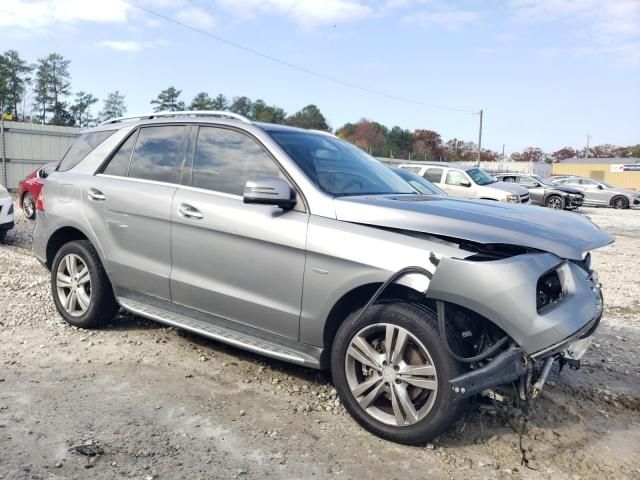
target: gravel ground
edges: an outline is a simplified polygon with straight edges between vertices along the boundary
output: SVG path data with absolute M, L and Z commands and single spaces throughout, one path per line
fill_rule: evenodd
M 594 262 L 604 286 L 607 310 L 581 371 L 552 372 L 548 387 L 528 411 L 529 420 L 522 435 L 523 411 L 474 402 L 467 416 L 435 442 L 419 447 L 406 447 L 380 440 L 361 429 L 343 410 L 327 374 L 270 360 L 123 313 L 103 330 L 87 331 L 70 327 L 56 314 L 50 296 L 48 272 L 33 258 L 29 250 L 33 222 L 25 221 L 18 212 L 17 225 L 0 248 L 0 479 L 123 478 L 151 479 L 198 478 L 442 478 L 640 478 L 640 332 L 640 277 L 637 272 L 640 255 L 640 210 L 582 209 L 582 213 L 615 235 L 618 242 L 594 253 Z

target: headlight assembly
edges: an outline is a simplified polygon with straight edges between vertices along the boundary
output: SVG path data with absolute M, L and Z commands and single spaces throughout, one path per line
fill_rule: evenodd
M 507 202 L 512 203 L 519 203 L 520 201 L 520 199 L 518 195 L 507 195 L 506 200 Z

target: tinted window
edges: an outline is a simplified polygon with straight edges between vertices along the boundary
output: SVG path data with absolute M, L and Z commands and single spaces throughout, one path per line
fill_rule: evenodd
M 460 186 L 462 182 L 468 182 L 468 181 L 464 175 L 460 172 L 452 170 L 449 170 L 447 173 L 445 182 L 447 185 Z
M 421 170 L 421 167 L 417 167 L 405 166 L 400 168 L 407 170 L 414 173 L 419 174 Z
M 121 176 L 127 176 L 131 154 L 134 146 L 137 135 L 135 131 L 121 146 L 104 169 L 102 173 L 110 175 Z
M 192 186 L 235 195 L 243 195 L 245 185 L 248 180 L 263 176 L 279 176 L 279 171 L 275 163 L 256 141 L 246 135 L 233 130 L 211 127 L 201 127 L 197 138 L 192 177 Z
M 425 178 L 431 182 L 436 183 L 440 183 L 442 178 L 443 169 L 439 168 L 430 168 L 425 172 L 424 177 Z
M 597 185 L 597 182 L 596 182 L 592 180 L 585 179 L 581 179 L 579 180 L 580 184 L 585 185 Z
M 129 170 L 129 177 L 173 183 L 179 183 L 181 175 L 181 168 L 184 155 L 184 134 L 186 126 L 158 126 L 156 127 L 146 127 L 141 129 L 135 147 Z
M 536 181 L 529 177 L 521 176 L 523 177 L 519 177 L 519 183 L 524 186 L 531 187 L 536 186 Z
M 92 151 L 117 130 L 106 130 L 108 131 L 103 131 L 81 134 L 69 149 L 61 161 L 57 169 L 59 171 L 65 171 L 74 167 Z

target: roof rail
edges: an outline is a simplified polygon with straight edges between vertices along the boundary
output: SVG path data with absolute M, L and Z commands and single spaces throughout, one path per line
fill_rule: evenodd
M 107 120 L 100 123 L 99 126 L 107 125 L 125 121 L 125 120 L 144 119 L 150 119 L 162 117 L 193 116 L 211 116 L 226 117 L 238 120 L 245 123 L 253 123 L 248 118 L 236 113 L 225 111 L 192 110 L 194 111 L 162 111 L 136 115 L 120 117 Z

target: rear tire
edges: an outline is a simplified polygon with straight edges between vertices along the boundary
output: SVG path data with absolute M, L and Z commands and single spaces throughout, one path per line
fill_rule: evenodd
M 615 196 L 617 197 L 613 197 L 610 204 L 615 209 L 625 209 L 629 208 L 629 202 L 627 198 L 623 196 Z
M 545 206 L 548 208 L 555 209 L 559 209 L 561 210 L 565 208 L 565 203 L 563 198 L 557 195 L 552 195 L 547 198 L 545 202 Z
M 51 285 L 54 302 L 59 313 L 69 324 L 82 328 L 96 328 L 112 320 L 115 316 L 119 308 L 114 296 L 112 287 L 97 253 L 88 240 L 79 240 L 70 242 L 62 246 L 55 256 L 51 270 Z
M 36 203 L 34 198 L 31 193 L 28 192 L 23 195 L 22 202 L 22 207 L 25 217 L 30 220 L 34 219 L 36 215 Z
M 427 442 L 446 431 L 462 414 L 466 402 L 455 398 L 448 382 L 463 372 L 462 365 L 451 358 L 445 350 L 438 333 L 436 316 L 431 311 L 412 304 L 399 301 L 372 306 L 364 318 L 358 320 L 358 314 L 352 314 L 339 328 L 332 347 L 331 365 L 334 384 L 347 411 L 367 430 L 384 439 L 405 444 L 414 444 Z M 374 358 L 374 368 L 364 362 Z M 388 343 L 393 344 L 388 355 Z M 368 357 L 361 356 L 366 349 Z

